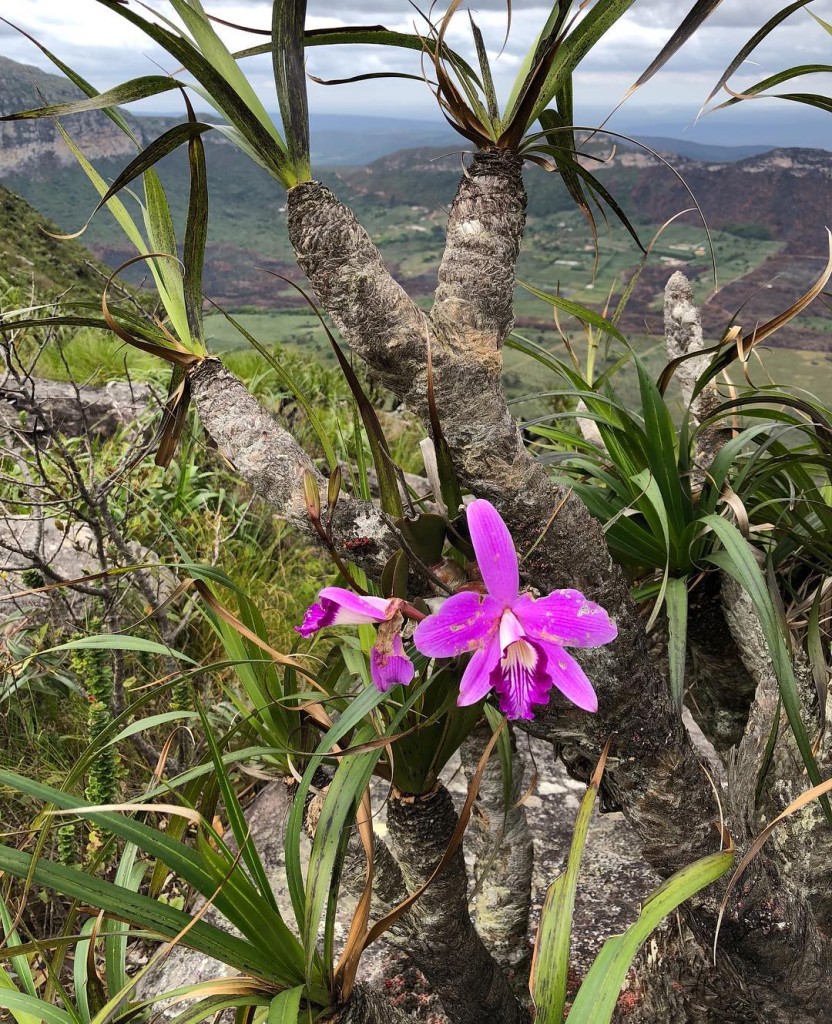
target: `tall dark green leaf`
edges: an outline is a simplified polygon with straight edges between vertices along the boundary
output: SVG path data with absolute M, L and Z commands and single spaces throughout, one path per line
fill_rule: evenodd
M 306 0 L 274 0 L 272 19 L 272 57 L 275 82 L 289 159 L 299 180 L 306 180 L 311 177 L 310 166 L 309 125 L 304 54 L 304 31 L 307 5 Z
M 104 92 L 96 93 L 90 97 L 60 104 L 47 105 L 18 112 L 0 115 L 0 121 L 11 121 L 49 117 L 61 117 L 87 111 L 96 111 L 161 94 L 181 87 L 177 81 L 167 76 L 145 76 L 124 83 Z
M 22 879 L 32 878 L 36 883 L 101 910 L 116 917 L 169 939 L 175 937 L 191 925 L 182 941 L 187 946 L 247 974 L 267 980 L 277 980 L 279 973 L 272 957 L 260 951 L 248 941 L 229 934 L 203 921 L 193 922 L 191 916 L 168 905 L 103 880 L 82 871 L 66 867 L 41 858 L 36 861 L 27 853 L 0 844 L 0 870 Z
M 783 21 L 799 9 L 812 2 L 812 0 L 797 0 L 781 10 L 766 22 L 740 50 L 721 76 L 706 100 L 706 105 L 717 94 L 758 45 Z
M 630 95 L 652 78 L 701 26 L 720 5 L 723 0 L 697 0 L 690 11 L 657 56 L 629 89 L 627 95 Z

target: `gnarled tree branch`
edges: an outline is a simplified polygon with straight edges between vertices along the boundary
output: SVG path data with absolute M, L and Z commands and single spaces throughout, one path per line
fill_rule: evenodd
M 528 937 L 534 855 L 533 840 L 522 801 L 524 784 L 523 765 L 512 733 L 513 768 L 508 799 L 500 759 L 493 756 L 486 765 L 473 808 L 471 840 L 476 856 L 477 895 L 476 900 L 476 927 L 490 952 L 518 985 L 527 986 L 531 957 L 531 948 Z M 482 721 L 463 743 L 460 753 L 463 770 L 470 783 L 493 733 L 487 723 Z
M 306 506 L 303 484 L 304 473 L 314 474 L 322 496 L 326 495 L 326 482 L 294 438 L 267 413 L 239 380 L 215 359 L 206 359 L 190 372 L 192 394 L 203 426 L 242 477 L 288 521 L 317 540 Z M 373 503 L 354 499 L 342 493 L 331 513 L 332 538 L 341 555 L 357 564 L 373 578 L 379 578 L 386 562 L 399 545 L 389 520 Z M 328 522 L 329 511 L 322 509 L 322 522 Z
M 481 1024 L 486 1021 L 504 1024 L 528 1024 L 528 1014 L 517 1000 L 502 971 L 484 945 L 469 916 L 467 881 L 463 852 L 461 845 L 444 869 L 408 911 L 407 929 L 412 934 L 406 951 L 426 977 L 439 998 L 451 1024 Z M 441 784 L 431 794 L 414 796 L 394 792 L 388 804 L 388 824 L 391 850 L 400 866 L 407 889 L 413 893 L 426 882 L 448 847 L 457 823 L 457 815 L 447 790 Z

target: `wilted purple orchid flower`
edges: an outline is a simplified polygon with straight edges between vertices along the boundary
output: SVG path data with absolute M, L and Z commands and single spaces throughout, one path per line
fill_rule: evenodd
M 419 622 L 413 637 L 417 649 L 427 656 L 445 658 L 474 652 L 460 682 L 459 706 L 475 704 L 493 688 L 499 696 L 499 707 L 510 719 L 533 718 L 531 705 L 546 703 L 553 684 L 578 707 L 591 712 L 597 711 L 597 698 L 592 685 L 576 661 L 564 650 L 564 646 L 596 647 L 614 640 L 618 630 L 605 611 L 575 590 L 559 590 L 539 599 L 519 592 L 519 565 L 510 532 L 495 508 L 486 500 L 476 499 L 466 507 L 470 535 L 487 595 L 465 590 L 448 598 L 437 612 Z
M 403 623 L 401 609 L 403 602 L 399 599 L 387 599 L 370 596 L 360 596 L 344 588 L 328 587 L 319 592 L 319 601 L 309 607 L 300 626 L 295 627 L 296 632 L 305 638 L 328 626 L 371 623 L 380 623 L 376 640 L 371 652 L 370 666 L 373 683 L 379 691 L 386 692 L 395 684 L 408 685 L 415 675 L 414 666 L 405 652 L 400 634 Z

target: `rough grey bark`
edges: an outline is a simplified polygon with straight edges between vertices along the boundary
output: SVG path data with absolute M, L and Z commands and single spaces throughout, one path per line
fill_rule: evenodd
M 495 271 L 497 259 L 517 253 L 522 235 L 525 195 L 517 156 L 502 152 L 476 155 L 462 182 L 462 197 L 451 209 L 452 244 L 448 245 L 443 262 L 445 283 L 440 287 L 432 316 L 427 319 L 392 279 L 375 247 L 349 210 L 327 189 L 316 183 L 297 185 L 287 195 L 288 231 L 299 264 L 308 277 L 319 300 L 353 350 L 366 362 L 376 379 L 428 424 L 427 377 L 428 342 L 430 348 L 436 409 L 460 475 L 473 492 L 487 497 L 524 488 L 526 474 L 536 465 L 527 454 L 502 392 L 500 346 L 511 323 L 504 297 L 514 292 L 514 262 Z M 449 319 L 450 308 L 460 308 L 465 295 L 484 307 L 478 330 L 465 329 L 473 314 L 469 310 L 458 324 Z M 472 216 L 478 202 L 489 207 L 480 219 Z M 372 301 L 390 303 L 386 313 L 373 309 Z M 502 196 L 499 207 L 490 203 L 491 189 Z M 498 297 L 489 303 L 488 290 L 493 284 Z M 467 264 L 469 241 L 476 253 Z
M 528 1013 L 516 998 L 503 973 L 484 945 L 469 916 L 466 871 L 461 844 L 450 862 L 409 910 L 407 927 L 412 936 L 407 952 L 441 1000 L 450 1024 L 481 1024 L 486 1021 L 496 1024 L 528 1024 Z M 391 851 L 399 864 L 407 889 L 413 893 L 426 882 L 448 847 L 457 822 L 457 815 L 450 796 L 444 786 L 440 785 L 431 794 L 416 796 L 393 793 L 388 805 L 388 824 Z
M 311 473 L 315 478 L 324 503 L 328 484 L 298 443 L 259 404 L 240 381 L 216 359 L 206 359 L 189 372 L 192 395 L 203 425 L 222 453 L 234 466 L 242 478 L 252 485 L 285 519 L 306 533 L 318 539 L 307 510 L 303 484 L 304 473 Z M 371 502 L 356 500 L 342 493 L 331 515 L 333 541 L 340 553 L 377 578 L 391 555 L 399 545 L 388 518 Z M 330 511 L 323 505 L 322 522 L 327 523 Z
M 534 855 L 533 841 L 524 806 L 520 803 L 524 792 L 524 766 L 512 734 L 513 770 L 508 804 L 505 798 L 505 787 L 500 759 L 494 755 L 487 763 L 473 808 L 470 841 L 475 851 L 476 903 L 476 927 L 486 946 L 516 984 L 527 987 L 531 956 L 531 947 L 528 935 Z M 484 721 L 467 738 L 460 751 L 463 770 L 470 784 L 493 732 Z
M 336 1016 L 326 1019 L 332 1024 L 413 1024 L 414 1018 L 392 1006 L 389 999 L 363 985 L 357 985 L 346 1006 L 340 1010 Z
M 715 413 L 722 401 L 715 381 L 710 381 L 694 399 L 693 395 L 697 380 L 708 367 L 709 355 L 692 355 L 704 349 L 701 315 L 693 300 L 692 288 L 686 276 L 678 270 L 669 279 L 665 289 L 664 310 L 664 323 L 667 354 L 670 360 L 686 355 L 693 356 L 679 364 L 676 374 L 685 404 L 690 410 L 694 427 L 700 425 Z M 730 435 L 730 429 L 711 424 L 699 430 L 695 438 L 694 466 L 691 476 L 691 483 L 694 489 L 701 489 L 708 468 Z
M 757 684 L 741 658 L 739 650 L 723 614 L 720 592 L 727 579 L 716 573 L 712 573 L 699 582 L 690 593 L 688 625 L 688 652 L 686 682 L 686 701 L 696 721 L 718 751 L 726 752 L 742 739 Z
M 525 224 L 526 199 L 522 183 L 522 161 L 514 152 L 494 150 L 478 152 L 460 182 L 447 227 L 447 243 L 438 274 L 438 285 L 431 314 L 434 330 L 450 343 L 463 338 L 466 352 L 482 349 L 487 356 L 502 345 L 514 323 L 515 267 Z
M 310 280 L 320 303 L 355 352 L 372 364 L 380 382 L 395 393 L 397 382 L 412 375 L 425 376 L 426 324 L 424 314 L 390 275 L 375 245 L 349 209 L 325 186 L 317 182 L 305 182 L 294 187 L 287 194 L 288 230 L 298 264 Z
M 400 868 L 383 839 L 374 833 L 373 842 L 373 898 L 371 912 L 374 919 L 381 919 L 395 907 L 406 899 L 408 894 Z M 353 834 L 348 845 L 342 869 L 341 884 L 347 893 L 357 900 L 362 895 L 365 879 L 366 859 L 362 845 L 357 834 Z M 395 927 L 387 936 L 395 939 Z
M 803 762 L 784 712 L 780 708 L 778 738 L 758 794 L 758 779 L 773 724 L 778 714 L 779 688 L 758 618 L 748 595 L 732 580 L 726 579 L 723 586 L 724 615 L 749 671 L 758 683 L 744 738 L 732 752 L 729 762 L 729 810 L 734 820 L 743 822 L 749 831 L 756 831 L 779 814 L 789 803 L 810 787 Z M 776 865 L 784 886 L 807 900 L 821 937 L 832 939 L 832 884 L 831 831 L 820 805 L 815 801 L 782 823 L 767 842 L 768 861 Z M 802 715 L 812 738 L 819 727 L 817 697 L 810 665 L 801 650 L 793 658 Z M 832 757 L 828 740 L 822 743 L 816 757 L 823 777 L 832 776 Z M 812 950 L 794 956 L 793 969 L 806 970 L 812 963 Z M 814 953 L 829 970 L 828 951 Z

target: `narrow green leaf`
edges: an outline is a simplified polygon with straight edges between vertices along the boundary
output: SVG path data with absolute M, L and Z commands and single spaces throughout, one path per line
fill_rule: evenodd
M 108 933 L 104 938 L 105 970 L 108 994 L 114 994 L 126 988 L 130 980 L 127 970 L 127 944 L 129 925 L 123 922 L 111 921 L 104 930 Z M 115 884 L 134 892 L 138 891 L 145 873 L 143 862 L 136 865 L 138 849 L 135 843 L 127 843 L 122 852 L 114 880 Z
M 9 114 L 0 115 L 0 122 L 49 117 L 59 117 L 86 111 L 95 111 L 160 94 L 181 87 L 177 81 L 167 76 L 144 76 L 127 82 L 83 100 L 77 100 L 61 104 L 49 105 Z
M 192 340 L 204 351 L 205 343 L 202 309 L 203 299 L 202 289 L 205 253 L 207 241 L 209 208 L 206 161 L 203 142 L 200 135 L 196 135 L 188 141 L 189 181 L 189 197 L 183 249 L 183 288 L 188 323 Z M 192 124 L 195 119 L 189 103 L 189 120 Z
M 607 940 L 586 976 L 569 1012 L 569 1024 L 607 1024 L 612 1018 L 621 988 L 638 950 L 664 918 L 686 900 L 724 875 L 733 864 L 734 854 L 730 850 L 705 857 L 676 873 L 652 894 L 644 905 L 638 919 L 624 934 Z
M 2 947 L 7 949 L 21 944 L 19 934 L 13 927 L 13 920 L 1 892 L 0 895 L 0 921 L 3 931 L 3 940 Z M 23 987 L 24 991 L 35 998 L 36 988 L 28 959 L 24 956 L 12 957 L 11 963 L 18 980 L 18 984 Z
M 137 178 L 146 172 L 162 159 L 195 137 L 213 129 L 213 125 L 202 122 L 186 122 L 175 126 L 155 139 L 133 159 L 116 178 L 103 195 L 96 208 L 98 210 L 120 191 Z M 161 190 L 161 183 L 156 187 Z M 170 251 L 166 248 L 162 251 Z
M 238 799 L 225 765 L 211 725 L 202 706 L 198 703 L 198 710 L 202 721 L 204 733 L 215 768 L 215 778 L 219 785 L 226 811 L 235 841 L 262 897 L 272 908 L 276 914 L 280 913 L 264 867 L 250 833 L 250 828 Z
M 533 112 L 527 123 L 531 125 L 549 105 L 556 94 L 559 83 L 565 75 L 572 75 L 576 68 L 584 58 L 629 9 L 636 0 L 597 0 L 585 16 L 579 21 L 560 46 L 542 88 Z
M 298 181 L 311 179 L 308 106 L 304 57 L 304 34 L 307 0 L 282 0 L 273 4 L 272 25 L 272 61 L 277 94 L 290 162 Z
M 21 34 L 37 47 L 47 58 L 56 67 L 90 99 L 101 94 L 99 90 L 62 61 L 36 38 L 19 27 L 6 19 L 0 18 L 4 22 Z M 103 113 L 114 123 L 138 146 L 138 141 L 118 107 L 103 107 Z M 174 80 L 167 78 L 171 88 L 177 88 L 180 86 Z
M 322 763 L 325 757 L 337 743 L 363 720 L 384 700 L 384 695 L 372 687 L 367 687 L 354 698 L 339 719 L 321 740 L 315 753 L 310 759 L 292 805 L 287 823 L 285 839 L 285 865 L 287 881 L 298 926 L 303 929 L 306 918 L 306 895 L 301 864 L 301 836 L 303 832 L 304 805 L 315 773 Z
M 285 146 L 251 86 L 236 66 L 235 62 L 214 32 L 204 14 L 200 14 L 182 0 L 175 0 L 175 6 L 190 28 L 200 35 L 207 48 L 206 54 L 180 34 L 143 17 L 128 5 L 118 4 L 111 7 L 113 11 L 137 27 L 162 47 L 195 77 L 212 104 L 237 128 L 250 148 L 271 174 L 288 187 L 295 182 L 287 163 Z M 222 65 L 222 72 L 217 70 L 216 63 Z M 211 34 L 214 42 L 207 41 Z
M 143 718 L 131 723 L 123 729 L 115 736 L 108 740 L 105 746 L 112 746 L 140 732 L 156 728 L 169 722 L 198 718 L 197 712 L 180 710 L 161 713 Z
M 304 991 L 304 986 L 298 986 L 280 993 L 273 999 L 269 1005 L 267 1024 L 297 1024 L 300 1011 L 300 1005 Z
M 824 589 L 822 585 L 818 587 L 809 614 L 807 628 L 807 651 L 818 696 L 819 722 L 819 734 L 824 736 L 826 725 L 826 708 L 829 683 L 829 667 L 824 651 L 824 644 L 820 621 L 821 606 L 824 596 Z
M 169 1024 L 199 1024 L 211 1017 L 215 1021 L 225 1019 L 227 1015 L 222 1012 L 226 1010 L 237 1010 L 258 1007 L 264 1007 L 269 1005 L 269 997 L 249 993 L 232 996 L 212 996 L 198 1001 L 174 1017 L 170 1018 L 164 1015 Z
M 510 728 L 503 728 L 504 715 L 495 707 L 487 702 L 483 706 L 483 710 L 493 733 L 502 728 L 497 743 L 497 749 L 500 760 L 503 785 L 504 816 L 511 807 L 512 799 L 514 760 L 512 745 L 512 734 Z
M 665 592 L 665 604 L 668 622 L 669 638 L 668 646 L 669 676 L 671 694 L 680 716 L 682 712 L 684 691 L 687 639 L 688 599 L 686 578 L 672 578 L 668 580 Z
M 676 30 L 657 56 L 629 89 L 627 95 L 629 96 L 653 77 L 700 27 L 722 2 L 722 0 L 697 0 Z
M 248 941 L 226 933 L 202 921 L 193 924 L 190 916 L 167 905 L 107 882 L 81 871 L 51 862 L 43 858 L 35 862 L 30 854 L 0 845 L 0 870 L 23 879 L 30 877 L 38 884 L 95 907 L 169 939 L 175 938 L 187 925 L 192 924 L 182 943 L 245 973 L 268 980 L 277 980 L 273 958 L 260 952 Z M 72 1024 L 68 1016 L 56 1018 L 55 1024 Z
M 711 101 L 728 81 L 734 73 L 745 61 L 755 48 L 783 21 L 799 9 L 812 2 L 812 0 L 797 0 L 782 9 L 769 19 L 751 38 L 740 50 L 720 77 L 717 83 L 705 101 L 705 105 Z
M 284 148 L 283 141 L 250 82 L 242 72 L 208 18 L 200 0 L 169 0 L 194 38 L 201 55 L 211 68 L 220 75 L 229 88 L 231 98 L 244 106 L 270 136 L 280 149 Z M 203 84 L 216 88 L 215 75 L 208 75 L 208 82 L 203 78 Z M 188 68 L 195 74 L 194 68 Z
M 45 1019 L 39 1014 L 34 1014 L 28 1013 L 19 1007 L 11 1007 L 7 1007 L 17 1024 L 40 1024 Z M 6 989 L 14 996 L 21 995 L 11 975 L 4 968 L 0 967 L 0 999 L 3 993 Z M 37 999 L 37 996 L 31 996 L 32 999 Z
M 710 109 L 713 111 L 729 107 L 741 102 L 748 97 L 755 96 L 794 78 L 817 74 L 832 73 L 832 65 L 822 64 L 798 65 L 770 76 L 751 86 L 743 88 L 742 95 L 732 97 Z M 787 94 L 775 94 L 770 98 L 787 98 Z M 828 97 L 818 97 L 823 103 L 829 103 Z
M 206 898 L 212 898 L 216 908 L 271 960 L 275 968 L 284 968 L 281 978 L 294 984 L 298 980 L 293 974 L 298 952 L 297 941 L 288 930 L 279 915 L 273 912 L 242 875 L 239 866 L 229 874 L 230 859 L 214 852 L 206 841 L 202 841 L 198 852 L 158 830 L 120 812 L 100 812 L 93 810 L 83 812 L 86 819 L 138 846 L 145 854 L 159 859 Z M 78 806 L 77 797 L 0 768 L 0 782 L 20 792 L 60 809 L 71 810 Z
M 36 1021 L 41 1021 L 45 1024 L 74 1024 L 73 1019 L 67 1012 L 51 1005 L 38 998 L 6 988 L 0 983 L 0 1007 L 12 1012 L 20 1024 L 24 1024 L 24 1020 L 17 1014 L 29 1015 Z
M 474 21 L 472 13 L 469 9 L 469 18 L 476 49 L 488 114 L 494 126 L 500 122 L 500 115 L 495 88 L 487 52 L 481 31 Z
M 517 285 L 531 294 L 583 322 L 613 336 L 620 341 L 626 344 L 626 340 L 619 330 L 608 320 L 599 314 L 572 301 L 537 288 L 525 282 L 518 280 Z
M 64 651 L 82 649 L 91 650 L 125 650 L 176 658 L 194 665 L 197 664 L 192 659 L 182 652 L 161 643 L 144 638 L 121 634 L 101 634 L 82 637 L 38 652 L 38 656 Z
M 193 349 L 185 303 L 182 269 L 180 265 L 173 221 L 164 188 L 155 170 L 149 167 L 144 173 L 143 178 L 145 194 L 145 225 L 152 252 L 167 254 L 168 258 L 154 258 L 152 262 L 157 266 L 159 279 L 165 284 L 162 297 L 167 315 L 179 340 L 189 351 Z
M 382 751 L 379 749 L 341 759 L 328 789 L 316 830 L 309 862 L 303 935 L 306 958 L 307 977 L 311 977 L 317 937 L 324 905 L 334 883 L 337 862 L 347 835 L 346 831 L 354 816 L 357 804 L 365 790 Z M 356 745 L 368 742 L 377 736 L 371 725 L 358 730 L 355 736 Z
M 593 779 L 582 799 L 573 830 L 571 846 L 565 871 L 549 888 L 542 908 L 536 941 L 530 988 L 536 1012 L 535 1018 L 536 1024 L 563 1024 L 570 960 L 571 934 L 578 878 L 589 826 L 600 782 Z
M 77 944 L 74 952 L 72 977 L 76 1000 L 82 1020 L 89 1022 L 95 1013 L 99 1010 L 102 1003 L 101 983 L 99 977 L 90 978 L 88 968 L 90 945 L 90 936 L 96 925 L 96 918 L 92 917 L 84 921 L 81 931 L 83 938 Z
M 105 204 L 125 234 L 139 253 L 145 253 L 149 251 L 140 231 L 122 203 L 118 198 L 112 197 Z M 59 121 L 56 126 L 78 163 L 101 196 L 105 195 L 108 190 L 107 184 L 81 150 L 64 129 Z

